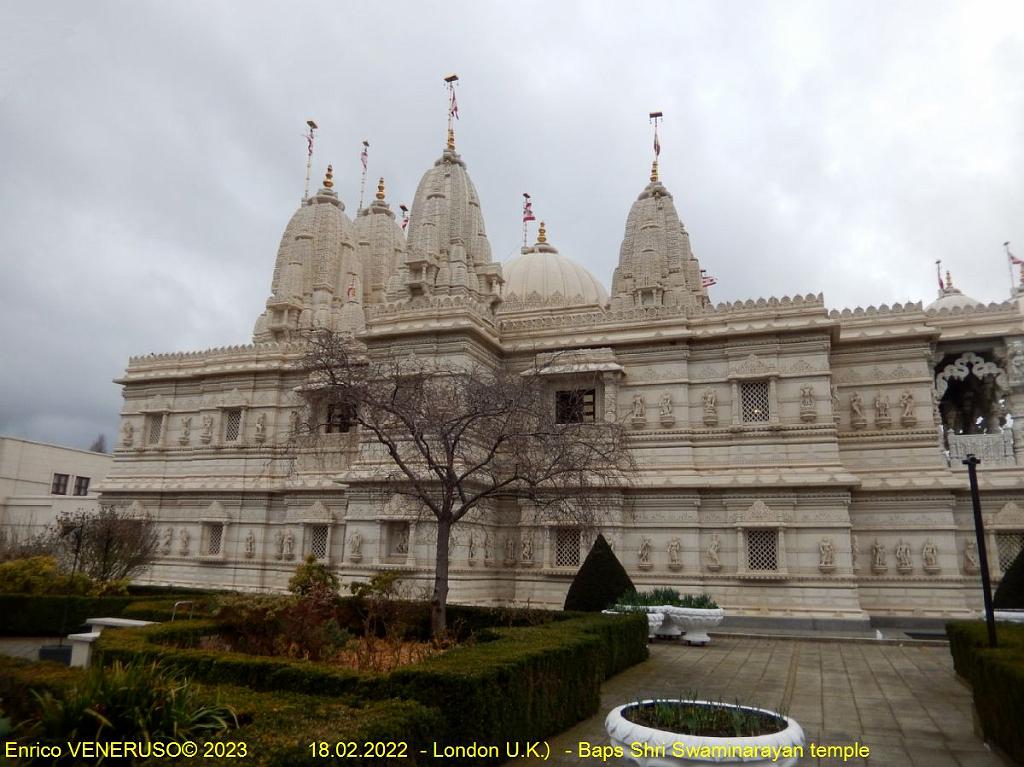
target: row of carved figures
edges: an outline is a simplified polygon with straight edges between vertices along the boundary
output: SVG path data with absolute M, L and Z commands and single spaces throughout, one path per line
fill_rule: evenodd
M 275 536 L 275 559 L 282 560 L 293 560 L 295 556 L 295 536 L 290 530 L 284 532 L 278 531 Z M 174 529 L 169 526 L 162 529 L 159 551 L 164 556 L 170 555 L 173 549 Z M 178 556 L 190 556 L 191 535 L 188 528 L 183 527 L 178 529 Z M 244 557 L 252 559 L 256 554 L 256 538 L 254 532 L 250 530 L 244 540 Z
M 199 444 L 210 444 L 213 440 L 215 421 L 213 415 L 206 413 L 200 417 L 199 432 Z M 178 443 L 183 446 L 191 445 L 192 439 L 193 415 L 180 416 Z M 254 441 L 258 443 L 265 442 L 267 437 L 267 413 L 260 413 L 255 417 L 253 437 Z M 121 443 L 123 447 L 132 447 L 135 442 L 135 425 L 130 421 L 124 421 L 121 430 Z M 289 414 L 289 434 L 299 433 L 301 418 L 298 410 L 291 410 Z

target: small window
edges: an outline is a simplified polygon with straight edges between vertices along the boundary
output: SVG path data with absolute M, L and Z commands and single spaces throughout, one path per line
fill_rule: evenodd
M 740 388 L 742 420 L 747 423 L 766 422 L 770 420 L 769 385 L 767 381 L 742 382 Z
M 595 401 L 596 393 L 594 389 L 584 390 L 562 390 L 556 392 L 556 423 L 572 423 L 593 422 L 595 418 Z
M 205 554 L 209 556 L 216 556 L 220 555 L 222 551 L 224 526 L 223 523 L 209 523 L 205 525 L 206 531 L 206 541 Z
M 160 441 L 162 432 L 163 418 L 163 414 L 150 414 L 146 416 L 146 422 L 147 444 L 152 445 L 157 445 Z
M 76 476 L 74 486 L 73 494 L 76 496 L 84 496 L 88 494 L 90 479 L 89 477 Z
M 51 494 L 60 495 L 66 495 L 70 475 L 54 473 L 51 488 Z
M 241 425 L 241 409 L 231 409 L 224 412 L 224 436 L 225 442 L 234 442 L 239 440 Z
M 330 403 L 327 408 L 327 414 L 325 428 L 325 433 L 347 433 L 351 427 L 354 414 L 351 406 L 334 403 Z
M 1013 562 L 1024 548 L 1024 532 L 1000 532 L 996 534 L 996 538 L 1000 570 L 1005 573 Z
M 753 529 L 747 531 L 747 561 L 749 571 L 778 571 L 778 531 L 774 529 Z
M 580 563 L 580 530 L 573 528 L 558 528 L 555 532 L 555 551 L 554 566 L 559 567 L 578 567 Z
M 309 553 L 318 560 L 324 560 L 327 558 L 328 546 L 328 525 L 312 525 L 310 528 L 310 544 Z

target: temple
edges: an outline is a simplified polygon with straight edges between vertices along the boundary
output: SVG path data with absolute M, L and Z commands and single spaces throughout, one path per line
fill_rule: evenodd
M 256 320 L 251 345 L 133 357 L 120 380 L 125 400 L 115 456 L 100 499 L 148 514 L 158 525 L 160 554 L 148 577 L 153 582 L 262 591 L 282 590 L 302 557 L 313 555 L 348 583 L 387 568 L 426 585 L 433 571 L 432 522 L 374 480 L 377 452 L 341 414 L 321 413 L 298 393 L 302 333 L 319 328 L 351 333 L 370 347 L 522 368 L 547 360 L 553 409 L 563 396 L 581 397 L 584 406 L 567 411 L 567 418 L 623 420 L 640 470 L 636 481 L 608 495 L 600 528 L 637 585 L 709 592 L 732 615 L 785 617 L 866 625 L 871 618 L 964 616 L 980 607 L 979 572 L 963 456 L 978 455 L 993 577 L 997 579 L 1024 543 L 1024 315 L 1020 295 L 986 306 L 960 293 L 948 276 L 934 302 L 830 311 L 821 294 L 712 304 L 676 202 L 655 167 L 629 211 L 610 288 L 566 254 L 555 227 L 540 226 L 537 242 L 503 265 L 493 260 L 480 199 L 452 137 L 418 184 L 406 233 L 387 200 L 383 178 L 371 203 L 350 218 L 333 185 L 332 171 L 290 218 L 278 249 L 265 310 Z M 455 527 L 451 568 L 453 601 L 559 607 L 596 530 L 556 524 L 537 525 L 512 499 L 491 505 Z M 322 423 L 315 445 L 295 440 L 297 425 Z

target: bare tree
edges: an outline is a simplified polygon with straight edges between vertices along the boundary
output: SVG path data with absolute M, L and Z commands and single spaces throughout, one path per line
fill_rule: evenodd
M 410 497 L 437 520 L 436 563 L 431 601 L 431 626 L 435 637 L 445 631 L 449 576 L 449 542 L 453 527 L 471 512 L 499 499 L 526 499 L 542 518 L 585 524 L 593 522 L 606 488 L 620 488 L 632 476 L 633 466 L 621 424 L 573 416 L 563 407 L 557 414 L 554 395 L 541 369 L 513 370 L 503 365 L 459 363 L 442 359 L 371 355 L 365 347 L 343 334 L 320 333 L 312 337 L 305 363 L 309 383 L 304 393 L 326 417 L 358 426 L 363 440 L 378 444 L 384 453 L 380 478 L 388 491 Z
M 155 528 L 150 518 L 137 516 L 115 506 L 104 505 L 96 513 L 82 509 L 61 514 L 50 534 L 54 549 L 61 554 L 65 566 L 71 561 L 72 567 L 101 582 L 130 578 L 141 573 L 154 558 L 158 542 Z
M 107 453 L 107 443 L 105 434 L 100 433 L 91 444 L 89 448 L 90 451 L 100 453 Z

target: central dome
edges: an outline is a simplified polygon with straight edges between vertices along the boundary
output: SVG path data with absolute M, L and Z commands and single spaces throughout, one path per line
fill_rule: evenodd
M 604 287 L 587 269 L 568 258 L 559 254 L 557 250 L 545 241 L 542 228 L 541 241 L 531 248 L 524 248 L 524 252 L 502 265 L 505 282 L 503 293 L 504 301 L 502 309 L 506 311 L 543 306 L 547 307 L 572 306 L 605 307 L 608 302 L 608 294 Z

